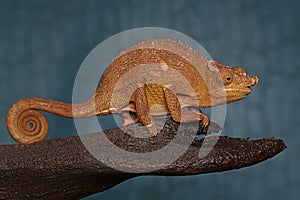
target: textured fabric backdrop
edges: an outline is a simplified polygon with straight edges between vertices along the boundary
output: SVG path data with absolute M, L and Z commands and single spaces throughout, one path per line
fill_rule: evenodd
M 127 181 L 108 191 L 91 196 L 85 199 L 170 199 L 174 200 L 189 199 L 223 199 L 297 199 L 300 187 L 300 175 L 299 171 L 300 159 L 300 140 L 298 127 L 300 123 L 299 89 L 300 81 L 299 75 L 300 63 L 299 52 L 300 36 L 300 22 L 299 1 L 261 0 L 234 0 L 226 1 L 200 0 L 170 1 L 154 0 L 150 1 L 134 0 L 81 1 L 29 0 L 25 1 L 1 0 L 0 5 L 0 144 L 14 143 L 5 126 L 5 118 L 7 111 L 12 104 L 22 98 L 35 96 L 71 102 L 73 85 L 77 71 L 86 55 L 100 42 L 119 32 L 136 27 L 153 26 L 170 28 L 185 33 L 202 44 L 214 59 L 229 65 L 240 65 L 246 68 L 248 72 L 260 76 L 260 82 L 254 89 L 253 93 L 244 100 L 228 105 L 226 122 L 224 132 L 236 137 L 264 138 L 274 136 L 284 139 L 288 147 L 284 152 L 274 158 L 262 163 L 248 168 L 226 172 L 188 177 L 142 177 Z M 56 116 L 48 115 L 51 132 L 46 139 L 69 136 L 75 133 L 73 121 Z

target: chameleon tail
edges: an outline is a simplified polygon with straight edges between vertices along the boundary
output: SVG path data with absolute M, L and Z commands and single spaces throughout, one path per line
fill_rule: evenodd
M 45 117 L 40 111 L 44 111 L 58 115 L 71 118 L 80 118 L 94 116 L 96 115 L 96 113 L 93 102 L 93 98 L 79 104 L 70 104 L 57 101 L 39 98 L 28 98 L 19 101 L 12 106 L 9 110 L 7 115 L 6 120 L 7 127 L 12 137 L 17 141 L 24 144 L 29 144 L 43 140 L 46 136 L 48 132 L 48 123 Z

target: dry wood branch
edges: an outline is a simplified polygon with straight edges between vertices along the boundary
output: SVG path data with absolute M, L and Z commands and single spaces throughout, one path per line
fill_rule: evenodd
M 1 176 L 0 183 L 0 199 L 77 199 L 101 191 L 103 191 L 121 182 L 130 178 L 142 175 L 156 175 L 173 176 L 198 174 L 236 169 L 252 165 L 272 157 L 285 149 L 286 147 L 283 141 L 278 139 L 272 138 L 257 140 L 251 140 L 222 136 L 218 137 L 217 143 L 207 156 L 199 157 L 200 148 L 205 151 L 205 147 L 201 147 L 204 140 L 195 139 L 186 151 L 174 162 L 167 166 L 155 171 L 139 173 L 128 173 L 113 169 L 94 158 L 85 147 L 78 136 L 74 137 L 45 141 L 30 145 L 4 145 L 0 146 L 0 172 Z M 168 119 L 167 122 L 157 138 L 138 138 L 129 136 L 119 129 L 110 130 L 105 133 L 108 138 L 121 148 L 127 151 L 138 152 L 146 152 L 159 149 L 170 142 L 174 136 L 179 125 Z M 153 163 L 153 166 L 142 166 L 142 164 L 131 159 L 124 159 L 122 165 L 129 168 L 138 170 L 144 168 L 151 168 L 161 161 L 162 157 L 157 159 L 157 163 Z M 183 124 L 183 133 L 179 133 L 183 141 L 187 140 L 192 137 L 190 124 Z M 84 140 L 89 142 L 97 149 L 97 140 L 102 133 L 97 133 L 84 136 Z M 215 141 L 216 137 L 212 137 L 205 140 L 206 145 Z M 137 124 L 128 128 L 133 130 L 139 128 Z M 104 144 L 101 149 L 110 148 Z M 115 167 L 120 167 L 118 162 Z M 181 142 L 174 144 L 179 146 Z

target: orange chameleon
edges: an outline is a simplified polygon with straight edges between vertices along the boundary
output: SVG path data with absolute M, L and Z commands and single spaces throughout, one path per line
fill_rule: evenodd
M 86 101 L 78 104 L 65 103 L 47 99 L 37 98 L 29 98 L 21 100 L 12 106 L 8 112 L 6 121 L 8 129 L 13 138 L 17 141 L 24 144 L 29 144 L 43 140 L 46 136 L 48 132 L 48 124 L 46 119 L 38 110 L 44 111 L 70 118 L 81 118 L 116 113 L 121 115 L 124 121 L 123 126 L 139 121 L 148 128 L 150 135 L 157 136 L 157 129 L 153 116 L 170 114 L 173 120 L 179 122 L 186 122 L 200 120 L 204 127 L 208 127 L 210 120 L 208 116 L 200 111 L 198 107 L 209 107 L 232 102 L 242 99 L 251 92 L 250 87 L 258 83 L 258 77 L 246 74 L 245 70 L 239 67 L 235 67 L 231 68 L 212 60 L 208 60 L 189 47 L 177 41 L 166 39 L 155 39 L 141 42 L 128 49 L 113 59 L 104 73 L 96 90 L 92 97 Z M 187 83 L 190 87 L 186 88 Z

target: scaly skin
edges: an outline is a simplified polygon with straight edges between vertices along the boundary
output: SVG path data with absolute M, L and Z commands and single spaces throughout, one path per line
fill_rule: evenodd
M 38 110 L 44 111 L 70 118 L 79 118 L 116 113 L 121 115 L 124 120 L 124 126 L 139 121 L 147 127 L 151 135 L 157 135 L 157 130 L 153 116 L 170 114 L 173 119 L 178 122 L 185 122 L 197 120 L 201 120 L 204 127 L 208 126 L 210 122 L 209 117 L 201 112 L 197 107 L 208 107 L 233 102 L 242 99 L 251 92 L 250 87 L 254 85 L 258 82 L 258 77 L 247 75 L 245 71 L 239 67 L 230 68 L 217 62 L 206 59 L 191 48 L 173 40 L 161 39 L 156 39 L 139 43 L 123 52 L 112 61 L 105 72 L 94 94 L 91 98 L 84 102 L 79 104 L 71 104 L 40 98 L 30 98 L 24 99 L 18 102 L 11 107 L 7 115 L 7 126 L 10 133 L 16 141 L 26 144 L 37 142 L 43 140 L 47 134 L 48 130 L 47 120 Z M 186 106 L 188 110 L 183 110 Z

